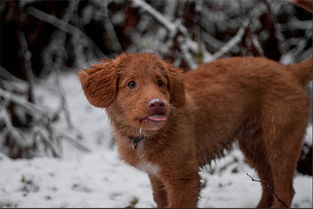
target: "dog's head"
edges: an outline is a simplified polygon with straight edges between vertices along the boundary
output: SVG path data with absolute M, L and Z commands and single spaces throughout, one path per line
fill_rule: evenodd
M 171 112 L 174 108 L 178 108 L 183 106 L 185 102 L 184 88 L 182 78 L 182 70 L 174 67 L 165 61 L 152 54 L 123 54 L 112 60 L 106 60 L 102 63 L 94 65 L 90 69 L 79 72 L 80 78 L 84 92 L 89 102 L 94 106 L 107 108 L 114 114 L 114 118 L 120 121 L 125 121 L 134 128 L 142 128 L 149 131 L 158 130 L 164 126 L 169 118 Z

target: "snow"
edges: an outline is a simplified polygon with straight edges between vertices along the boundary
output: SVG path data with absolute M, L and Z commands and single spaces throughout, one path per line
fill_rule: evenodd
M 69 73 L 62 76 L 62 81 L 70 110 L 72 120 L 77 133 L 81 136 L 80 143 L 92 150 L 90 153 L 84 153 L 73 147 L 64 140 L 63 145 L 63 157 L 59 159 L 46 157 L 39 157 L 32 159 L 25 159 L 13 160 L 0 153 L 0 207 L 79 207 L 83 208 L 92 207 L 156 207 L 152 197 L 152 191 L 147 174 L 128 165 L 120 160 L 116 148 L 112 144 L 110 124 L 104 110 L 92 107 L 87 101 L 84 96 L 76 73 Z M 202 178 L 203 188 L 200 196 L 199 207 L 255 207 L 261 195 L 261 188 L 260 183 L 251 181 L 247 173 L 257 180 L 258 178 L 254 170 L 248 167 L 239 149 L 235 149 L 225 157 L 212 163 L 211 167 L 201 169 L 200 174 Z M 294 184 L 296 192 L 292 207 L 312 207 L 312 177 L 296 173 Z M 53 87 L 53 78 L 38 85 L 35 92 L 41 105 L 53 108 L 58 106 L 57 94 Z M 66 129 L 65 119 L 61 118 L 58 125 L 59 129 Z M 313 137 L 309 133 L 306 137 Z

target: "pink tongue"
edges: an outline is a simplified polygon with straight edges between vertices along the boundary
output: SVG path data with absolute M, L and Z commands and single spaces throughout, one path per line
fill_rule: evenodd
M 148 116 L 149 119 L 155 121 L 166 121 L 167 120 L 167 116 L 163 115 L 157 115 L 159 114 L 155 115 L 152 115 Z

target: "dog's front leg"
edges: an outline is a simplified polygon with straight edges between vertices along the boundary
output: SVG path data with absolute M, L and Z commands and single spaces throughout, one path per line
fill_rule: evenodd
M 163 184 L 156 176 L 150 175 L 149 176 L 153 192 L 153 196 L 154 200 L 156 203 L 158 208 L 163 208 L 167 206 L 168 205 L 167 196 L 165 188 Z
M 168 178 L 163 179 L 167 192 L 168 201 L 168 205 L 166 205 L 170 208 L 196 208 L 197 206 L 200 190 L 200 178 L 198 173 L 197 171 L 195 172 L 183 175 L 179 175 L 179 171 L 177 176 L 172 176 Z

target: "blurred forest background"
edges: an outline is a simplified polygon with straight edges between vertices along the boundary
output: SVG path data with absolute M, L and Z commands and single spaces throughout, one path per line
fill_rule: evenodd
M 0 2 L 0 34 L 1 38 L 0 81 L 0 151 L 11 158 L 31 158 L 44 155 L 62 157 L 62 141 L 66 140 L 74 147 L 85 152 L 90 150 L 81 143 L 80 135 L 71 130 L 75 129 L 72 121 L 66 96 L 60 78 L 64 73 L 73 72 L 89 66 L 99 58 L 113 58 L 122 52 L 153 52 L 186 70 L 191 70 L 199 65 L 222 57 L 243 56 L 264 56 L 285 64 L 297 63 L 312 54 L 312 14 L 303 9 L 283 0 L 127 0 L 74 0 L 70 1 L 36 0 L 5 0 Z M 60 103 L 53 109 L 45 107 L 36 98 L 35 85 L 49 78 L 54 80 L 53 88 L 57 90 Z M 302 173 L 312 175 L 312 143 L 305 142 L 298 169 Z M 54 125 L 60 119 L 66 120 L 66 126 L 61 130 Z M 312 93 L 312 83 L 308 91 Z

